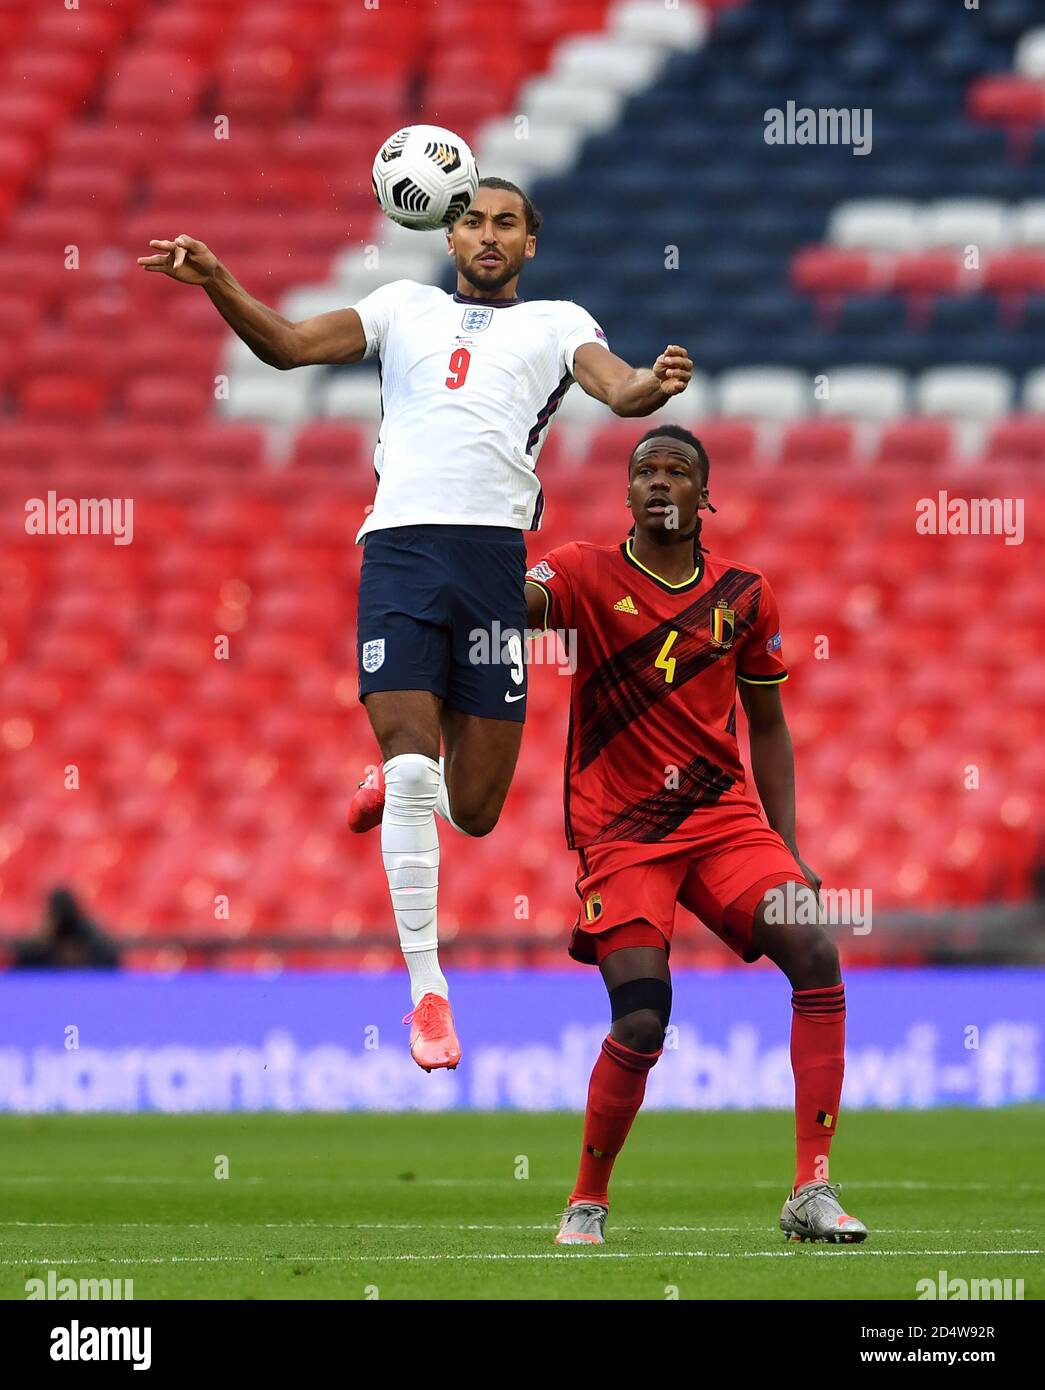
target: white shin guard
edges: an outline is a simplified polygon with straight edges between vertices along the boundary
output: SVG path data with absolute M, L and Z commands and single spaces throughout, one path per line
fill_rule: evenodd
M 382 854 L 401 946 L 411 977 L 411 989 L 415 1005 L 423 993 L 431 992 L 447 996 L 446 982 L 438 966 L 437 943 L 437 909 L 439 846 L 434 813 L 440 785 L 440 764 L 421 754 L 401 754 L 384 763 L 385 805 L 381 828 Z

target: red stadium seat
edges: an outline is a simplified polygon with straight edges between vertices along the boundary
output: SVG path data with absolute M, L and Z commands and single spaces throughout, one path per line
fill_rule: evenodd
M 1022 464 L 1045 464 L 1045 416 L 1016 416 L 999 422 L 993 428 L 988 439 L 985 452 L 988 462 L 1016 462 Z
M 179 364 L 179 369 L 152 376 L 135 375 L 126 385 L 123 396 L 124 407 L 129 419 L 174 425 L 194 423 L 202 420 L 214 405 L 214 380 L 190 360 Z
M 1014 126 L 1034 126 L 1045 123 L 1045 90 L 1039 82 L 1013 74 L 997 73 L 979 78 L 972 83 L 967 94 L 967 102 L 970 115 L 977 120 Z
M 177 4 L 155 10 L 147 15 L 141 37 L 150 47 L 173 53 L 180 53 L 204 68 L 227 39 L 233 5 L 214 7 Z
M 83 205 L 77 212 L 67 208 L 52 208 L 39 206 L 17 212 L 10 217 L 8 229 L 8 243 L 14 251 L 33 250 L 50 252 L 67 270 L 67 279 L 72 282 L 86 256 L 109 244 L 115 237 L 114 224 L 99 211 Z
M 98 214 L 101 225 L 108 228 L 114 228 L 116 214 L 122 213 L 129 195 L 131 183 L 129 174 L 123 169 L 108 166 L 53 163 L 44 176 L 41 189 L 47 211 L 67 214 L 81 214 L 85 209 Z M 82 235 L 77 227 L 77 241 Z
M 19 393 L 20 406 L 27 421 L 61 421 L 80 424 L 89 424 L 96 420 L 102 412 L 107 393 L 106 385 L 98 379 L 66 379 L 49 375 L 26 377 Z
M 54 148 L 55 157 L 64 167 L 97 168 L 110 169 L 128 178 L 149 160 L 151 154 L 141 138 L 141 133 L 133 129 L 113 125 L 108 122 L 92 123 L 82 121 L 68 124 L 57 133 Z
M 249 171 L 264 167 L 267 155 L 271 153 L 272 141 L 266 132 L 248 126 L 238 129 L 234 139 L 229 135 L 223 136 L 210 121 L 190 121 L 170 131 L 166 167 L 190 167 L 202 170 L 228 170 Z
M 24 342 L 32 336 L 40 321 L 42 314 L 42 308 L 38 299 L 34 294 L 13 287 L 0 292 L 0 319 L 10 337 Z
M 140 122 L 148 126 L 191 119 L 197 112 L 198 103 L 205 86 L 205 74 L 181 53 L 158 50 L 138 50 L 125 61 L 106 89 L 105 105 L 109 115 L 119 122 Z
M 18 73 L 22 89 L 27 92 L 40 92 L 60 101 L 67 107 L 80 100 L 90 87 L 103 61 L 102 55 L 86 50 L 51 50 L 33 47 L 7 52 L 7 59 L 11 70 Z
M 303 0 L 289 8 L 280 0 L 262 0 L 258 4 L 245 7 L 239 17 L 238 34 L 258 42 L 295 44 L 306 50 L 313 50 L 334 23 L 334 12 L 328 4 L 318 4 Z
M 0 184 L 5 202 L 0 205 L 0 211 L 5 213 L 23 189 L 36 169 L 38 162 L 36 142 L 27 136 L 3 132 L 0 136 Z
M 984 270 L 983 285 L 986 290 L 1002 294 L 1016 294 L 1037 293 L 1045 290 L 1045 251 L 1027 249 L 993 253 L 988 259 Z
M 379 126 L 390 135 L 398 126 L 409 123 L 406 76 L 392 75 L 385 78 L 369 79 L 365 73 L 361 77 L 354 58 L 349 70 L 342 72 L 331 62 L 325 77 L 319 104 L 322 111 L 344 123 L 358 121 L 367 131 Z M 371 161 L 383 137 L 379 136 L 369 154 Z
M 842 250 L 827 246 L 812 246 L 798 253 L 792 262 L 790 276 L 792 284 L 796 290 L 823 298 L 840 297 L 847 294 L 880 292 L 889 288 L 889 259 L 871 252 Z
M 291 462 L 293 466 L 322 466 L 354 471 L 362 466 L 372 447 L 358 425 L 328 420 L 314 422 L 304 426 L 296 434 Z
M 466 139 L 473 138 L 478 127 L 485 121 L 500 115 L 504 109 L 504 96 L 501 89 L 484 87 L 474 91 L 463 90 L 459 79 L 455 77 L 444 79 L 437 75 L 426 86 L 423 101 L 423 111 L 426 121 L 457 131 Z
M 80 6 L 74 13 L 66 9 L 41 8 L 34 16 L 32 40 L 41 50 L 60 52 L 67 48 L 90 53 L 104 53 L 111 50 L 114 41 L 127 27 L 127 16 L 115 5 L 104 10 Z
M 4 264 L 8 284 L 33 295 L 42 309 L 47 309 L 57 304 L 69 290 L 74 276 L 82 277 L 80 285 L 92 283 L 91 278 L 86 270 L 75 272 L 65 268 L 62 258 L 47 250 L 12 250 L 4 252 Z
M 927 251 L 902 253 L 897 256 L 893 268 L 893 287 L 897 292 L 927 295 L 953 293 L 965 288 L 979 288 L 979 276 L 973 278 L 962 262 L 961 252 L 948 250 Z
M 308 63 L 284 44 L 260 43 L 237 44 L 222 53 L 217 100 L 233 121 L 250 121 L 262 129 L 278 125 L 295 107 L 308 79 Z
M 113 466 L 121 468 L 145 471 L 172 446 L 171 432 L 165 425 L 120 419 L 100 422 L 93 431 L 89 444 L 89 455 L 98 467 Z
M 66 104 L 62 98 L 40 90 L 0 90 L 0 127 L 7 136 L 20 136 L 42 147 L 48 139 L 51 131 L 60 125 Z
M 262 464 L 265 447 L 265 433 L 258 426 L 204 420 L 185 434 L 184 445 L 187 455 L 206 468 L 228 467 L 244 469 Z
M 807 463 L 845 467 L 851 462 L 855 440 L 854 426 L 848 422 L 839 420 L 813 419 L 790 426 L 784 436 L 779 461 L 784 466 Z
M 749 466 L 755 459 L 758 446 L 758 428 L 750 422 L 728 419 L 707 419 L 700 422 L 699 436 L 716 471 Z
M 221 169 L 176 166 L 158 169 L 148 179 L 150 214 L 162 222 L 196 214 L 209 217 L 215 208 L 220 208 L 238 200 L 239 171 L 233 167 Z
M 883 428 L 879 438 L 876 461 L 882 465 L 939 466 L 951 461 L 953 446 L 953 427 L 948 420 L 927 418 L 902 420 L 887 425 Z

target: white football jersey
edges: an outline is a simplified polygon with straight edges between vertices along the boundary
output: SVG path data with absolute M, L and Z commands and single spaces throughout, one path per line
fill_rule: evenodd
M 373 463 L 379 480 L 373 509 L 355 539 L 377 529 L 416 524 L 458 524 L 539 529 L 544 498 L 535 470 L 550 421 L 573 380 L 574 353 L 584 342 L 607 344 L 601 328 L 584 309 L 570 301 L 485 300 L 468 298 L 402 279 L 379 288 L 355 305 L 366 333 L 367 356 L 380 356 L 382 421 Z

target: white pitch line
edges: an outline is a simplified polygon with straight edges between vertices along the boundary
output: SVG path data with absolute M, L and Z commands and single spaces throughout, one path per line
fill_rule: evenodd
M 34 1267 L 63 1264 L 73 1267 L 92 1265 L 141 1265 L 175 1263 L 260 1263 L 264 1262 L 303 1263 L 334 1262 L 357 1264 L 378 1264 L 390 1262 L 567 1260 L 574 1258 L 590 1259 L 723 1258 L 784 1258 L 841 1257 L 839 1251 L 858 1247 L 841 1246 L 807 1251 L 785 1250 L 746 1252 L 723 1252 L 699 1250 L 659 1250 L 640 1252 L 597 1252 L 586 1246 L 580 1254 L 564 1250 L 541 1253 L 502 1253 L 498 1252 L 438 1254 L 410 1253 L 388 1255 L 312 1254 L 245 1256 L 218 1255 L 149 1257 L 145 1258 L 118 1257 L 85 1259 L 31 1256 L 16 1260 L 0 1259 L 0 1266 Z M 988 1250 L 916 1250 L 894 1251 L 870 1250 L 861 1247 L 859 1253 L 863 1257 L 950 1256 L 1001 1257 L 1043 1255 L 1045 1251 L 1018 1249 Z
M 964 1192 L 994 1191 L 999 1189 L 1037 1192 L 1045 1190 L 1045 1183 L 1019 1182 L 976 1182 L 954 1183 L 914 1180 L 853 1180 L 841 1180 L 837 1185 L 846 1192 L 867 1189 Z M 349 1176 L 342 1178 L 308 1177 L 308 1186 L 333 1185 L 346 1189 L 378 1186 L 398 1189 L 433 1187 L 502 1187 L 513 1180 L 509 1174 L 502 1178 L 358 1178 Z M 93 1175 L 0 1175 L 0 1187 L 10 1184 L 84 1183 L 137 1184 L 210 1184 L 214 1175 L 209 1172 L 196 1177 L 173 1176 Z M 770 1179 L 726 1180 L 708 1180 L 701 1177 L 700 1186 L 727 1186 L 734 1190 L 761 1189 L 790 1191 L 790 1182 Z M 640 1188 L 646 1190 L 669 1187 L 692 1189 L 696 1183 L 688 1179 L 619 1179 L 614 1180 L 614 1188 Z M 561 1177 L 527 1180 L 531 1187 L 568 1186 L 576 1179 L 573 1174 Z M 286 1181 L 286 1176 L 272 1177 L 252 1175 L 233 1179 L 238 1183 L 253 1185 Z
M 11 1184 L 51 1184 L 58 1183 L 71 1185 L 77 1183 L 94 1185 L 99 1183 L 141 1185 L 204 1184 L 214 1180 L 212 1171 L 197 1177 L 175 1176 L 147 1176 L 71 1174 L 66 1176 L 52 1175 L 0 1175 L 0 1186 Z M 270 1179 L 253 1175 L 237 1178 L 237 1182 L 253 1185 L 271 1181 L 283 1181 L 283 1179 Z M 310 1185 L 319 1180 L 309 1178 Z M 322 1181 L 336 1181 L 331 1179 Z
M 446 1231 L 539 1232 L 552 1229 L 554 1223 L 525 1224 L 515 1223 L 472 1223 L 294 1222 L 266 1223 L 244 1222 L 202 1223 L 174 1222 L 104 1222 L 0 1221 L 0 1227 L 99 1230 L 129 1229 L 212 1230 L 223 1233 L 234 1230 L 283 1229 L 305 1231 L 311 1230 Z M 753 1224 L 745 1226 L 650 1225 L 615 1225 L 614 1230 L 617 1234 L 669 1233 L 707 1233 L 756 1234 L 765 1229 L 764 1225 Z M 950 1228 L 889 1228 L 874 1226 L 874 1235 L 901 1235 L 920 1234 L 947 1235 L 957 1233 Z M 994 1234 L 1038 1234 L 1038 1228 L 995 1228 Z
M 977 1182 L 952 1183 L 921 1180 L 878 1180 L 842 1179 L 835 1184 L 840 1190 L 867 1189 L 895 1189 L 921 1191 L 993 1191 L 1003 1186 L 1008 1190 L 1040 1191 L 1045 1189 L 1045 1183 L 1008 1183 L 1003 1180 L 993 1183 Z M 754 1180 L 746 1183 L 740 1182 L 734 1185 L 740 1188 L 747 1186 L 755 1188 L 779 1188 L 779 1183 L 766 1180 Z

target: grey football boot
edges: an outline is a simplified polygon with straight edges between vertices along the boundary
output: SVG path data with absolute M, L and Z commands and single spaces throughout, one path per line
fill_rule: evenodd
M 561 1218 L 561 1223 L 555 1238 L 556 1244 L 598 1244 L 605 1243 L 604 1228 L 609 1209 L 605 1206 L 593 1203 L 579 1202 L 567 1207 Z
M 780 1226 L 789 1240 L 808 1241 L 824 1241 L 830 1243 L 858 1243 L 866 1238 L 868 1231 L 862 1222 L 846 1213 L 838 1200 L 838 1189 L 825 1181 L 816 1181 L 804 1185 L 786 1200 L 781 1211 Z

